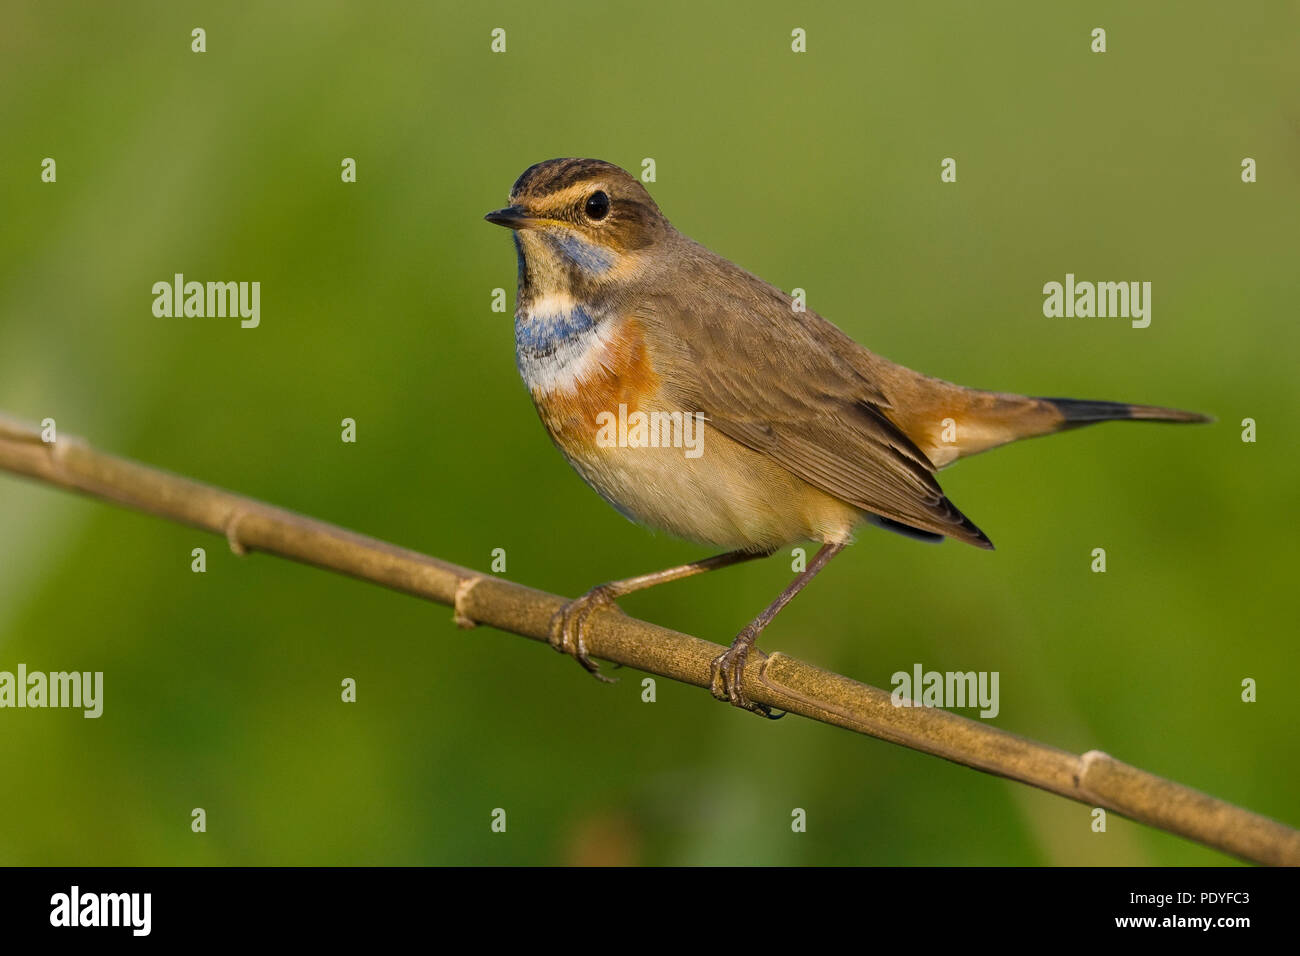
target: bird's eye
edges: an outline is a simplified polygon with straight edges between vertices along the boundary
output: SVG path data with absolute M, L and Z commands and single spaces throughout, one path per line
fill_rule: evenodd
M 588 197 L 585 204 L 585 213 L 591 220 L 600 221 L 608 215 L 610 207 L 610 200 L 605 192 L 598 190 Z

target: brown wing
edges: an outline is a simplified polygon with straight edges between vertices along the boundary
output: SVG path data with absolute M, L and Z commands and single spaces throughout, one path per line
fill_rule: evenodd
M 912 528 L 949 536 L 991 549 L 991 542 L 942 494 L 929 459 L 888 417 L 889 400 L 869 375 L 872 355 L 835 327 L 811 312 L 792 312 L 788 296 L 722 259 L 714 262 L 697 258 L 688 272 L 695 281 L 684 283 L 671 293 L 639 297 L 638 317 L 656 329 L 654 361 L 668 395 L 684 411 L 701 411 L 713 425 L 734 440 L 767 455 L 799 477 L 858 508 Z M 708 289 L 698 300 L 687 300 L 682 288 Z

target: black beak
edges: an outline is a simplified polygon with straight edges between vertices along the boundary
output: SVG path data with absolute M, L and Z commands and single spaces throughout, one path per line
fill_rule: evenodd
M 518 206 L 509 206 L 484 215 L 485 220 L 491 223 L 517 230 L 525 227 L 533 221 L 527 214 L 523 208 Z

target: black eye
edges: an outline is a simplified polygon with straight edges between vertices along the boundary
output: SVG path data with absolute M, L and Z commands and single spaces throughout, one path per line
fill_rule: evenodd
M 597 221 L 603 220 L 609 214 L 610 200 L 606 193 L 598 190 L 589 196 L 585 204 L 585 213 L 591 219 Z

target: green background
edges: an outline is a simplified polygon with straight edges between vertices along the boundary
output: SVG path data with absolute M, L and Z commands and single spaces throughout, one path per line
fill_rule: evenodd
M 1297 179 L 1295 5 L 1206 3 L 821 5 L 249 3 L 7 4 L 0 58 L 0 410 L 87 437 L 100 447 L 480 569 L 505 547 L 509 578 L 561 593 L 703 556 L 706 551 L 632 526 L 583 485 L 552 447 L 514 370 L 511 317 L 490 311 L 492 289 L 515 285 L 515 256 L 505 232 L 482 221 L 528 164 L 554 156 L 598 156 L 632 169 L 656 159 L 652 193 L 677 228 L 782 288 L 805 287 L 811 306 L 879 353 L 948 380 L 1001 390 L 1167 404 L 1217 415 L 1208 428 L 1111 425 L 1000 449 L 942 474 L 945 490 L 999 547 L 925 546 L 872 528 L 776 621 L 763 644 L 882 687 L 896 669 L 999 670 L 1002 728 L 1078 752 L 1094 748 L 1292 824 L 1300 823 L 1295 582 L 1298 568 Z M 1106 834 L 1091 833 L 1088 807 L 798 717 L 768 724 L 667 680 L 642 704 L 638 672 L 604 687 L 535 641 L 453 627 L 447 609 L 263 555 L 236 558 L 218 537 L 0 476 L 0 670 L 103 670 L 107 699 L 99 721 L 72 711 L 0 710 L 0 864 L 549 863 L 1220 864 L 1226 856 L 1111 816 Z M 789 555 L 627 598 L 628 612 L 724 643 L 790 579 Z M 179 271 L 194 279 L 261 281 L 262 327 L 243 331 L 233 319 L 155 319 L 150 287 Z M 1070 271 L 1081 279 L 1152 281 L 1153 323 L 1043 317 L 1041 287 Z M 1089 52 L 1094 26 L 1107 28 L 1109 53 Z M 489 52 L 491 28 L 507 29 L 508 53 Z M 1108 573 L 1089 572 L 1092 548 L 1107 548 Z M 958 183 L 940 183 L 939 162 L 957 158 Z M 339 702 L 342 678 L 358 680 L 358 703 Z M 358 160 L 358 183 L 340 182 L 342 157 Z M 357 419 L 358 443 L 340 442 L 341 418 Z M 57 159 L 57 184 L 38 181 L 45 156 Z M 792 28 L 807 29 L 808 53 L 790 52 Z M 191 808 L 207 809 L 207 833 L 190 832 Z M 196 546 L 208 548 L 207 574 L 189 571 Z M 1244 156 L 1258 160 L 1258 183 L 1240 181 Z M 207 53 L 189 51 L 193 27 L 207 29 Z M 1258 703 L 1239 700 L 1244 677 L 1258 680 Z M 1240 441 L 1244 417 L 1258 420 L 1258 443 Z M 489 832 L 495 807 L 508 810 L 507 833 Z M 807 810 L 807 833 L 790 832 L 794 807 Z

